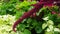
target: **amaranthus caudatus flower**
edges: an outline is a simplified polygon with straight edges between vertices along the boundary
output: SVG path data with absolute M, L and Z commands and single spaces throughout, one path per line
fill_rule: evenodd
M 55 5 L 53 4 L 58 4 L 56 5 L 60 6 L 60 3 L 58 1 L 60 0 L 39 0 L 41 1 L 35 4 L 30 5 L 35 7 L 33 9 L 29 11 L 21 17 L 14 23 L 13 27 L 13 31 L 17 32 L 16 31 L 15 28 L 17 28 L 15 27 L 25 19 L 29 17 L 34 13 L 35 13 L 40 10 L 43 6 L 47 6 L 50 7 Z

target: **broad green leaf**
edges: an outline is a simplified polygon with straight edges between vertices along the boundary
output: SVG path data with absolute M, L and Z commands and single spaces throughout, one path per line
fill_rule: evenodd
M 52 20 L 48 20 L 47 23 L 47 25 L 54 25 L 54 22 Z
M 45 23 L 42 24 L 42 29 L 45 29 L 47 26 L 47 24 Z
M 35 28 L 36 33 L 41 33 L 42 32 L 42 28 L 38 26 Z
M 60 32 L 60 29 L 58 28 L 54 28 L 55 33 L 56 32 Z
M 27 29 L 25 29 L 24 32 L 24 34 L 31 34 L 31 32 Z
M 25 29 L 25 25 L 23 24 L 19 24 L 21 25 L 18 25 L 17 29 L 23 31 Z
M 30 17 L 28 20 L 27 18 L 27 23 L 31 23 L 32 21 L 32 19 Z

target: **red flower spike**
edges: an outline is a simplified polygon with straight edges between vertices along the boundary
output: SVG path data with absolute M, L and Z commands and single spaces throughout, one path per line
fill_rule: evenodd
M 24 19 L 29 17 L 34 13 L 38 11 L 39 11 L 40 8 L 42 8 L 42 4 L 38 4 L 40 5 L 36 5 L 34 9 L 33 7 L 33 9 L 29 11 L 16 21 L 13 26 L 13 31 L 16 32 L 15 27 L 16 29 L 16 26 L 24 20 Z
M 32 18 L 36 17 L 36 13 L 34 13 L 30 16 L 31 18 L 34 17 Z
M 40 2 L 47 2 L 46 4 L 44 3 L 44 7 L 48 6 L 49 7 L 55 6 L 54 5 L 54 2 L 56 2 L 55 5 L 56 3 L 59 7 L 60 5 L 60 0 L 40 0 Z
M 30 16 L 31 18 L 36 16 L 36 13 L 34 13 Z M 28 12 L 23 13 L 26 14 Z
M 15 31 L 16 26 L 20 23 L 26 18 L 30 17 L 32 14 L 37 12 L 38 10 L 39 12 L 40 7 L 41 9 L 43 4 L 46 6 L 52 6 L 54 4 L 51 2 L 54 2 L 54 0 L 53 1 L 51 0 L 44 0 L 42 1 L 41 1 L 37 3 L 32 5 L 32 6 L 36 7 L 34 8 L 33 9 L 29 11 L 16 21 L 13 26 L 13 31 L 17 32 L 16 31 L 16 29 Z M 52 14 L 56 14 L 56 12 L 52 11 Z M 49 2 L 48 3 L 48 1 L 49 1 Z
M 34 13 L 29 17 L 33 18 L 31 17 L 36 17 L 36 13 Z

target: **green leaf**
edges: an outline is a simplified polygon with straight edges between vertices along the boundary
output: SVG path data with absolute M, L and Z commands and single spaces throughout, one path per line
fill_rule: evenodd
M 31 34 L 31 32 L 27 29 L 25 29 L 24 32 L 24 34 Z
M 55 6 L 53 7 L 54 11 L 58 11 L 59 9 L 59 7 L 57 6 Z
M 42 32 L 42 28 L 38 26 L 35 28 L 36 33 L 41 33 Z
M 36 20 L 32 20 L 32 24 L 34 28 L 36 25 L 37 27 L 38 23 Z
M 60 34 L 60 29 L 58 28 L 54 28 L 54 32 L 59 32 Z
M 54 25 L 54 22 L 52 20 L 48 20 L 47 23 L 47 25 Z
M 54 34 L 60 34 L 58 32 L 54 31 Z
M 57 27 L 60 28 L 60 24 L 59 23 Z
M 28 20 L 27 18 L 27 23 L 31 23 L 32 21 L 32 19 L 30 17 Z
M 45 32 L 45 34 L 53 34 L 53 32 Z
M 42 29 L 45 29 L 47 26 L 47 24 L 45 23 L 42 24 Z
M 49 16 L 49 20 L 52 20 L 54 22 L 56 22 L 57 18 L 57 17 L 56 13 L 55 15 L 51 15 Z
M 25 25 L 23 24 L 19 24 L 21 25 L 18 25 L 17 29 L 19 32 L 19 30 L 23 31 L 25 29 Z
M 42 19 L 46 21 L 50 19 L 47 19 L 50 17 L 48 16 L 46 17 L 45 17 Z

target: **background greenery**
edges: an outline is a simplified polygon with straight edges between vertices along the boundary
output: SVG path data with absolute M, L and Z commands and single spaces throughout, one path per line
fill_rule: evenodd
M 18 20 L 24 13 L 30 10 L 33 8 L 33 6 L 30 6 L 31 4 L 35 4 L 36 3 L 36 1 L 31 1 L 32 2 L 24 1 L 22 2 L 20 0 L 10 0 L 8 1 L 8 0 L 2 0 L 0 1 L 0 34 L 60 34 L 60 16 L 57 16 L 57 14 L 52 14 L 50 13 L 51 11 L 48 9 L 48 7 L 44 7 L 40 9 L 40 11 L 36 13 L 38 17 L 35 18 L 31 18 L 30 17 L 23 20 L 17 27 L 17 32 L 15 32 L 12 30 L 12 27 L 15 21 Z M 59 12 L 59 7 L 58 6 L 55 6 L 52 8 L 52 10 L 56 11 L 56 12 Z M 44 11 L 44 14 L 43 17 L 40 15 L 42 13 L 42 11 Z M 40 20 L 40 17 L 42 17 L 41 19 L 43 19 L 43 20 Z M 39 17 L 39 18 L 38 17 Z

